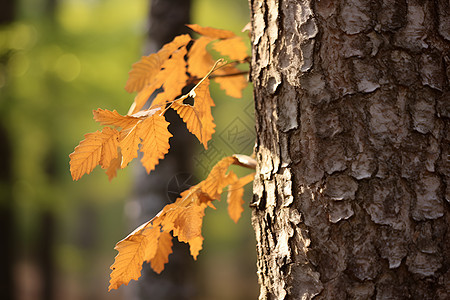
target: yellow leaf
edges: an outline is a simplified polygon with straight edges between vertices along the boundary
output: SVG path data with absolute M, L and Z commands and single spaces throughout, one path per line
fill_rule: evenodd
M 202 244 L 204 239 L 202 236 L 200 236 L 193 239 L 189 242 L 190 248 L 190 252 L 194 259 L 195 260 L 196 260 L 199 253 L 202 248 Z
M 186 124 L 189 131 L 197 137 L 200 142 L 204 145 L 205 149 L 207 149 L 207 144 L 215 130 L 214 120 L 211 111 L 211 107 L 215 105 L 210 95 L 209 88 L 209 79 L 205 79 L 195 90 L 194 104 L 193 106 L 182 104 L 175 102 L 172 106 L 177 112 Z
M 120 146 L 122 155 L 121 168 L 125 168 L 131 160 L 138 156 L 137 152 L 139 148 L 140 140 L 138 133 L 137 135 L 138 130 L 137 129 L 142 121 L 141 121 L 130 129 L 126 131 L 121 132 L 124 137 L 120 139 L 119 146 Z
M 119 135 L 118 131 L 109 127 L 105 127 L 102 131 L 103 137 L 103 141 L 102 145 L 100 161 L 99 163 L 103 169 L 107 169 L 110 165 L 111 161 L 115 159 L 118 155 L 118 139 Z
M 111 181 L 117 175 L 117 171 L 120 167 L 122 158 L 122 156 L 120 152 L 117 157 L 112 160 L 109 166 L 106 170 L 106 173 L 108 177 L 109 181 Z
M 174 231 L 174 236 L 177 236 L 180 241 L 188 243 L 193 239 L 201 236 L 202 223 L 206 206 L 205 204 L 199 205 L 195 205 L 195 203 L 192 205 L 190 205 L 182 209 L 174 223 L 175 227 Z
M 188 58 L 188 71 L 191 75 L 196 77 L 201 78 L 208 73 L 214 63 L 214 61 L 209 53 L 205 47 L 214 39 L 202 36 L 195 41 L 189 51 Z
M 93 111 L 94 119 L 94 120 L 98 122 L 102 125 L 107 125 L 120 127 L 125 129 L 128 128 L 133 127 L 141 119 L 130 116 L 123 116 L 119 114 L 115 109 L 114 111 L 104 110 L 99 108 L 99 109 Z
M 227 66 L 214 72 L 219 76 L 215 76 L 214 79 L 219 85 L 221 89 L 225 90 L 225 93 L 230 96 L 236 98 L 242 98 L 242 92 L 246 87 L 248 83 L 247 79 L 245 74 L 241 74 L 241 70 L 231 66 Z
M 169 124 L 164 117 L 158 114 L 154 114 L 143 121 L 137 130 L 139 136 L 142 140 L 142 146 L 140 150 L 144 154 L 141 161 L 147 172 L 148 173 L 153 170 L 158 163 L 160 159 L 163 159 L 165 155 L 169 150 L 170 146 L 169 143 L 169 139 L 173 135 L 167 130 Z
M 134 91 L 140 91 L 146 86 L 152 83 L 152 82 L 160 70 L 165 61 L 169 58 L 171 54 L 179 48 L 188 44 L 191 39 L 188 35 L 182 35 L 175 37 L 173 41 L 167 44 L 160 50 L 156 53 L 152 54 L 142 57 L 140 61 L 132 65 L 132 69 L 129 73 L 129 77 L 125 89 L 130 93 Z
M 168 151 L 170 147 L 168 140 L 172 136 L 167 128 L 169 124 L 164 117 L 154 112 L 161 108 L 144 111 L 142 114 L 145 118 L 140 120 L 134 127 L 121 132 L 123 137 L 120 140 L 119 144 L 122 154 L 121 168 L 124 168 L 130 161 L 138 156 L 139 144 L 142 144 L 141 151 L 144 155 L 141 161 L 148 173 L 158 164 L 159 159 L 162 159 Z
M 230 186 L 228 190 L 227 202 L 228 204 L 228 212 L 231 219 L 236 223 L 239 219 L 243 211 L 243 202 L 244 204 L 243 197 L 244 191 L 243 187 L 250 182 L 253 181 L 255 173 L 253 173 L 248 175 L 237 180 L 237 176 L 234 176 L 234 182 Z
M 167 205 L 160 214 L 159 218 L 163 229 L 166 232 L 173 231 L 173 236 L 177 236 L 180 241 L 187 243 L 190 245 L 192 257 L 196 258 L 202 248 L 202 244 L 203 238 L 201 234 L 202 223 L 204 215 L 204 211 L 207 206 L 205 198 L 203 201 L 198 201 L 199 196 L 204 196 L 200 189 L 201 183 L 181 193 L 180 197 L 174 203 Z M 208 198 L 210 202 L 214 199 Z
M 206 36 L 215 39 L 224 39 L 231 38 L 235 37 L 235 35 L 232 31 L 217 29 L 209 27 L 203 27 L 199 25 L 195 24 L 186 25 L 194 31 L 204 36 Z
M 145 105 L 149 98 L 155 91 L 156 89 L 160 88 L 163 83 L 164 82 L 162 82 L 158 80 L 154 80 L 154 81 L 147 85 L 141 90 L 139 92 L 136 96 L 134 100 L 133 104 L 130 108 L 128 114 L 133 114 L 137 112 Z
M 152 106 L 157 105 L 162 105 L 169 101 L 173 100 L 182 93 L 182 90 L 185 86 L 188 79 L 186 72 L 186 62 L 184 58 L 187 53 L 186 47 L 183 47 L 173 53 L 170 59 L 166 60 L 162 66 L 162 70 L 158 74 L 155 79 L 163 82 L 164 91 L 158 94 L 152 103 Z
M 94 133 L 89 133 L 85 135 L 85 139 L 74 149 L 74 152 L 69 155 L 70 159 L 70 169 L 73 180 L 78 180 L 85 174 L 89 174 L 99 164 L 104 168 L 108 168 L 111 162 L 117 155 L 117 151 L 119 132 L 116 130 L 106 126 L 102 131 L 98 131 Z
M 115 249 L 119 252 L 115 258 L 115 262 L 110 268 L 112 271 L 110 275 L 110 283 L 109 290 L 116 289 L 123 284 L 127 285 L 130 280 L 137 280 L 141 275 L 142 265 L 145 260 L 149 261 L 154 257 L 151 257 L 152 253 L 156 253 L 157 247 L 151 247 L 152 251 L 150 252 L 147 250 L 149 245 L 154 245 L 158 243 L 157 241 L 160 236 L 159 226 L 152 228 L 151 220 L 139 227 L 125 238 L 117 243 Z M 149 255 L 147 258 L 145 254 Z
M 172 237 L 169 233 L 165 232 L 161 232 L 161 234 L 159 238 L 157 247 L 155 255 L 150 261 L 152 269 L 157 273 L 161 273 L 164 268 L 164 265 L 169 261 L 168 257 L 172 252 Z
M 229 57 L 230 59 L 235 60 L 241 61 L 248 57 L 247 51 L 247 47 L 243 41 L 241 37 L 235 37 L 233 38 L 225 39 L 218 41 L 214 43 L 213 48 L 221 54 Z
M 230 215 L 236 222 L 242 211 L 242 187 L 253 179 L 254 173 L 238 179 L 231 170 L 227 175 L 227 170 L 231 164 L 241 164 L 238 158 L 232 157 L 225 157 L 215 165 L 206 179 L 198 184 L 182 192 L 180 196 L 174 203 L 167 205 L 150 221 L 142 225 L 117 244 L 116 248 L 119 252 L 111 268 L 113 272 L 111 274 L 110 289 L 116 288 L 122 284 L 128 284 L 129 280 L 139 278 L 143 261 L 150 262 L 154 271 L 160 273 L 168 261 L 168 257 L 172 250 L 172 235 L 183 242 L 189 243 L 191 255 L 196 259 L 202 247 L 203 239 L 201 232 L 205 207 L 212 206 L 211 201 L 216 200 L 224 188 L 230 184 L 228 199 Z
M 238 161 L 233 157 L 226 157 L 221 160 L 213 167 L 208 176 L 205 180 L 201 182 L 201 187 L 203 192 L 207 193 L 212 199 L 218 199 L 221 193 L 223 188 L 228 184 L 230 184 L 225 181 L 226 177 L 226 173 L 230 165 Z

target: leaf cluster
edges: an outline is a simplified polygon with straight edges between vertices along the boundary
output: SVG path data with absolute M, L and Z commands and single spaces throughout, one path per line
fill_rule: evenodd
M 196 136 L 205 149 L 215 130 L 215 125 L 210 109 L 215 105 L 209 91 L 210 77 L 214 72 L 214 79 L 229 96 L 240 97 L 247 84 L 246 77 L 234 65 L 245 60 L 247 56 L 246 48 L 244 42 L 232 32 L 193 25 L 188 25 L 203 36 L 193 41 L 189 35 L 180 35 L 156 53 L 145 56 L 132 66 L 125 88 L 128 92 L 138 92 L 126 116 L 122 116 L 118 112 L 99 109 L 94 111 L 94 119 L 102 125 L 110 126 L 94 133 L 87 134 L 70 156 L 70 170 L 74 180 L 78 180 L 85 174 L 89 174 L 98 165 L 105 169 L 109 179 L 115 177 L 118 169 L 126 167 L 130 161 L 138 156 L 138 151 L 143 152 L 142 163 L 149 174 L 169 150 L 169 139 L 172 135 L 167 128 L 169 123 L 165 120 L 164 115 L 168 108 L 174 109 L 186 124 L 189 131 Z M 214 48 L 220 53 L 239 60 L 224 65 L 221 60 L 215 63 L 205 47 L 215 40 Z M 158 89 L 163 89 L 157 94 L 148 110 L 143 108 L 150 96 Z M 182 95 L 183 87 L 196 83 L 187 94 Z M 188 98 L 195 100 L 193 105 L 183 103 Z M 216 44 L 223 45 L 223 49 Z M 231 47 L 236 47 L 233 52 Z
M 228 96 L 240 98 L 247 83 L 245 73 L 236 68 L 237 64 L 248 61 L 247 49 L 242 39 L 230 31 L 192 25 L 187 25 L 201 36 L 194 40 L 188 35 L 180 35 L 156 53 L 145 56 L 132 66 L 125 88 L 130 93 L 137 93 L 127 115 L 121 115 L 115 110 L 98 109 L 93 112 L 94 120 L 105 126 L 102 130 L 86 134 L 85 137 L 70 155 L 70 171 L 74 180 L 78 180 L 85 174 L 89 174 L 98 164 L 105 170 L 110 180 L 116 176 L 117 170 L 126 167 L 130 161 L 138 156 L 138 151 L 143 153 L 141 161 L 147 172 L 151 172 L 170 149 L 169 139 L 173 136 L 168 129 L 169 122 L 164 117 L 168 109 L 174 109 L 185 123 L 188 129 L 206 149 L 215 129 L 211 108 L 215 105 L 209 91 L 210 80 L 215 80 Z M 168 257 L 172 251 L 172 237 L 189 244 L 191 254 L 195 260 L 202 248 L 203 239 L 201 232 L 203 218 L 206 207 L 214 208 L 213 201 L 219 200 L 223 190 L 228 189 L 228 211 L 231 218 L 237 223 L 243 210 L 243 187 L 253 180 L 254 173 L 240 178 L 228 168 L 233 164 L 255 169 L 255 161 L 247 156 L 235 155 L 224 158 L 215 165 L 205 180 L 183 192 L 175 202 L 165 206 L 161 212 L 151 220 L 140 226 L 116 245 L 115 249 L 119 252 L 111 269 L 110 290 L 118 287 L 140 277 L 143 262 L 149 262 L 156 273 L 160 273 L 168 261 Z M 231 63 L 224 63 L 223 58 L 215 62 L 206 47 L 211 43 L 214 50 L 230 59 Z M 149 108 L 144 108 L 149 98 L 156 94 Z M 187 87 L 190 92 L 182 94 Z
M 243 202 L 242 198 L 244 191 L 243 187 L 253 180 L 254 172 L 239 179 L 233 171 L 226 172 L 231 164 L 240 164 L 237 157 L 230 156 L 224 158 L 215 165 L 206 179 L 184 191 L 174 203 L 167 205 L 152 219 L 139 227 L 116 245 L 115 249 L 119 251 L 112 268 L 109 290 L 118 288 L 122 284 L 127 284 L 132 279 L 136 280 L 140 277 L 143 262 L 148 262 L 156 273 L 160 273 L 168 261 L 168 257 L 172 252 L 172 236 L 177 237 L 179 241 L 189 243 L 191 255 L 196 259 L 202 247 L 203 239 L 201 231 L 205 208 L 209 206 L 214 208 L 212 201 L 220 200 L 220 196 L 226 187 L 228 187 L 228 194 L 227 198 L 229 215 L 236 223 L 240 217 L 243 210 Z

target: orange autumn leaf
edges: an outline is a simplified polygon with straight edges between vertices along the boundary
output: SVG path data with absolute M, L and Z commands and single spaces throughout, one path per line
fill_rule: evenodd
M 94 120 L 98 122 L 102 125 L 107 125 L 119 127 L 124 128 L 129 128 L 134 126 L 139 120 L 140 119 L 135 117 L 129 116 L 123 116 L 119 114 L 116 110 L 112 111 L 100 109 L 98 109 L 93 111 L 94 119 Z
M 175 220 L 174 225 L 174 236 L 177 236 L 180 241 L 184 242 L 188 242 L 195 238 L 201 236 L 202 220 L 203 222 L 204 212 L 206 205 L 199 205 L 195 204 L 186 207 L 180 212 L 179 217 Z
M 231 219 L 236 223 L 239 219 L 243 211 L 244 211 L 243 206 L 244 200 L 243 202 L 244 189 L 243 187 L 250 182 L 253 181 L 255 173 L 252 173 L 239 179 L 236 176 L 235 180 L 229 187 L 227 199 L 228 207 L 228 212 Z
M 164 83 L 158 80 L 152 80 L 154 81 L 147 85 L 141 90 L 139 92 L 134 99 L 134 101 L 130 108 L 128 112 L 129 115 L 133 114 L 139 111 L 146 103 L 151 95 Z
M 110 182 L 113 178 L 117 176 L 117 170 L 120 168 L 122 157 L 121 153 L 119 152 L 118 156 L 112 160 L 108 168 L 106 168 L 106 173 L 108 177 L 108 178 Z
M 201 236 L 200 236 L 193 239 L 189 242 L 190 249 L 190 253 L 192 257 L 196 260 L 202 247 L 204 238 Z
M 125 168 L 129 162 L 138 156 L 139 145 L 140 143 L 140 139 L 137 133 L 138 131 L 137 129 L 140 123 L 136 123 L 132 128 L 126 131 L 122 131 L 122 136 L 119 143 L 122 155 L 121 168 Z
M 151 262 L 154 258 L 159 250 L 159 257 L 162 253 L 167 252 L 167 246 L 162 244 L 162 249 L 159 249 L 160 244 L 159 242 L 161 235 L 160 227 L 158 226 L 153 227 L 151 221 L 149 221 L 139 227 L 125 238 L 117 243 L 115 249 L 119 252 L 115 259 L 114 264 L 109 268 L 112 270 L 111 275 L 109 290 L 116 289 L 123 284 L 127 285 L 132 280 L 137 280 L 141 275 L 142 263 L 145 261 Z
M 172 240 L 172 236 L 167 232 L 161 232 L 160 238 L 159 238 L 157 247 L 156 248 L 155 254 L 152 259 L 150 259 L 151 266 L 154 271 L 159 274 L 163 271 L 164 267 L 165 264 L 169 261 L 168 257 L 172 252 L 172 247 L 173 245 Z
M 242 71 L 232 66 L 226 66 L 216 71 L 217 76 L 214 77 L 214 81 L 218 83 L 221 89 L 223 89 L 227 95 L 236 98 L 242 98 L 242 92 L 248 84 L 246 77 L 242 72 Z
M 176 37 L 173 41 L 165 45 L 161 50 L 154 54 L 150 54 L 149 56 L 142 57 L 141 61 L 133 64 L 125 89 L 129 92 L 137 91 L 138 93 L 132 106 L 129 112 L 131 114 L 135 113 L 141 109 L 155 90 L 161 87 L 169 77 L 172 77 L 173 73 L 178 74 L 177 67 L 184 55 L 181 55 L 180 51 L 186 51 L 186 45 L 191 41 L 189 35 L 181 35 Z M 166 92 L 172 89 L 175 90 L 178 88 L 174 87 L 166 90 Z M 182 70 L 184 62 L 179 66 Z M 179 81 L 178 85 L 184 84 L 186 82 L 180 83 Z M 180 50 L 184 48 L 185 50 Z
M 150 240 L 157 240 L 159 233 L 159 231 L 147 231 L 148 235 L 144 235 L 143 233 L 147 226 L 149 226 L 150 222 L 148 222 L 131 233 L 125 238 L 119 242 L 117 244 L 115 248 L 119 252 L 115 259 L 114 264 L 109 268 L 112 270 L 111 275 L 109 290 L 116 289 L 123 284 L 128 285 L 129 281 L 138 279 L 141 275 L 142 263 L 145 259 L 144 256 L 146 249 L 146 247 Z
M 172 106 L 177 112 L 186 124 L 189 131 L 197 137 L 200 142 L 207 150 L 207 144 L 215 130 L 215 126 L 213 117 L 211 113 L 211 107 L 215 105 L 210 95 L 209 88 L 209 79 L 205 79 L 195 90 L 195 93 L 190 92 L 194 97 L 194 105 L 181 104 L 175 101 Z
M 145 120 L 153 114 L 152 109 L 160 109 L 162 116 L 171 105 L 187 124 L 188 129 L 192 132 L 207 149 L 207 144 L 215 130 L 214 120 L 210 110 L 214 104 L 209 92 L 209 76 L 213 73 L 213 78 L 227 94 L 233 97 L 242 97 L 242 90 L 246 85 L 245 76 L 234 66 L 236 62 L 217 68 L 218 60 L 214 65 L 211 57 L 206 48 L 211 41 L 218 40 L 214 46 L 219 52 L 233 59 L 241 59 L 246 55 L 244 50 L 245 46 L 240 37 L 235 36 L 234 32 L 195 25 L 187 25 L 202 36 L 191 43 L 191 38 L 187 35 L 180 35 L 164 46 L 156 53 L 145 56 L 138 62 L 133 64 L 125 89 L 130 92 L 138 91 L 127 115 L 122 116 L 115 110 L 111 111 L 102 109 L 94 110 L 94 119 L 102 125 L 115 127 L 119 131 L 117 139 L 120 153 L 111 150 L 105 159 L 98 160 L 94 155 L 99 151 L 92 151 L 93 161 L 89 162 L 89 154 L 86 160 L 86 170 L 80 172 L 84 165 L 79 163 L 80 171 L 74 159 L 82 156 L 71 155 L 71 173 L 78 179 L 84 174 L 92 171 L 96 164 L 100 164 L 107 172 L 109 179 L 114 177 L 118 168 L 118 160 L 121 159 L 120 167 L 124 168 L 133 158 L 137 157 L 138 150 L 150 153 L 142 142 L 143 137 L 139 135 L 145 131 L 139 130 Z M 149 110 L 141 110 L 148 99 L 158 88 L 162 88 L 164 92 L 158 93 Z M 200 80 L 200 84 L 188 95 L 180 95 L 183 89 L 190 84 L 194 84 Z M 155 159 L 148 159 L 148 153 L 143 161 L 146 166 L 147 172 L 155 167 Z M 190 105 L 182 103 L 190 95 L 194 100 L 194 105 Z M 153 132 L 167 138 L 167 130 Z M 159 153 L 156 163 L 162 157 Z M 146 141 L 150 139 L 147 133 Z
M 184 191 L 174 203 L 166 205 L 153 219 L 139 227 L 124 239 L 117 243 L 115 249 L 119 251 L 111 268 L 110 290 L 118 288 L 122 284 L 127 285 L 130 280 L 136 280 L 140 277 L 143 262 L 150 262 L 152 269 L 158 273 L 162 272 L 172 250 L 172 237 L 178 237 L 178 240 L 189 244 L 191 255 L 196 259 L 202 247 L 203 239 L 201 232 L 205 208 L 214 200 L 219 200 L 220 194 L 226 186 L 230 186 L 228 198 L 234 211 L 233 220 L 237 221 L 241 212 L 238 212 L 242 206 L 242 197 L 241 188 L 253 179 L 254 173 L 238 179 L 232 171 L 226 173 L 231 164 L 242 164 L 240 159 L 236 157 L 225 157 L 214 166 L 205 180 Z
M 170 59 L 166 60 L 162 65 L 162 69 L 155 78 L 159 82 L 163 82 L 164 91 L 158 94 L 152 103 L 152 106 L 165 104 L 168 101 L 174 100 L 178 96 L 182 94 L 182 90 L 185 86 L 188 79 L 186 72 L 186 62 L 184 58 L 187 53 L 187 49 L 183 46 L 178 50 L 173 53 Z
M 186 25 L 194 31 L 204 36 L 206 36 L 215 39 L 226 39 L 235 37 L 235 34 L 231 31 L 219 29 L 217 29 L 209 27 L 203 27 L 199 25 L 195 24 Z
M 138 150 L 143 153 L 141 161 L 147 172 L 152 171 L 169 150 L 169 140 L 172 135 L 168 130 L 168 124 L 164 115 L 169 108 L 174 109 L 186 124 L 188 130 L 196 136 L 205 149 L 215 130 L 215 125 L 211 110 L 215 105 L 209 91 L 210 79 L 215 80 L 226 93 L 233 97 L 241 97 L 246 84 L 245 73 L 235 67 L 248 58 L 243 40 L 230 31 L 195 25 L 187 25 L 202 36 L 193 41 L 188 35 L 178 36 L 156 53 L 145 56 L 132 66 L 125 88 L 128 92 L 138 92 L 126 116 L 121 115 L 115 110 L 98 109 L 94 111 L 94 119 L 106 128 L 101 131 L 87 134 L 70 156 L 70 168 L 73 179 L 78 180 L 83 174 L 90 173 L 98 164 L 105 170 L 110 180 L 117 175 L 117 169 L 126 167 L 130 161 L 138 156 Z M 219 200 L 222 192 L 228 190 L 228 213 L 236 223 L 243 211 L 243 186 L 252 180 L 253 174 L 239 178 L 228 168 L 233 164 L 255 169 L 256 163 L 251 157 L 239 155 L 231 157 L 225 157 L 214 166 L 205 180 L 183 192 L 175 202 L 168 205 L 150 221 L 142 225 L 117 244 L 115 248 L 118 252 L 112 267 L 109 291 L 140 277 L 143 263 L 148 262 L 156 273 L 160 273 L 169 259 L 172 249 L 172 238 L 177 237 L 181 241 L 189 244 L 191 255 L 196 259 L 203 245 L 202 226 L 206 207 L 215 208 L 212 201 Z M 214 62 L 207 46 L 212 42 L 216 42 L 211 46 L 219 53 L 234 61 L 222 64 L 224 60 L 220 59 Z M 160 88 L 149 109 L 143 109 L 149 99 Z M 195 84 L 189 93 L 182 95 L 182 90 Z M 186 104 L 184 100 L 194 100 L 192 105 Z
M 204 76 L 210 69 L 214 62 L 211 56 L 205 47 L 214 39 L 203 36 L 195 40 L 190 50 L 188 56 L 188 72 L 193 76 L 200 78 Z
M 125 137 L 120 140 L 119 144 L 122 154 L 122 158 L 121 167 L 123 168 L 133 159 L 137 157 L 139 148 L 139 144 L 141 144 L 141 150 L 144 154 L 141 160 L 148 173 L 158 164 L 159 159 L 163 158 L 170 148 L 169 139 L 172 136 L 167 128 L 169 124 L 164 117 L 164 116 L 154 113 L 159 110 L 148 110 L 154 112 L 142 120 L 141 120 L 133 127 L 124 133 L 126 133 Z
M 248 82 L 245 77 L 245 75 L 238 75 L 234 76 L 218 77 L 214 78 L 214 79 L 219 85 L 222 90 L 224 90 L 227 95 L 234 98 L 242 98 L 242 91 L 247 87 L 248 83 Z
M 163 64 L 169 58 L 171 54 L 179 48 L 188 44 L 191 39 L 189 35 L 182 35 L 175 37 L 173 41 L 167 44 L 160 50 L 156 53 L 146 56 L 142 57 L 140 61 L 132 65 L 132 69 L 129 73 L 129 77 L 127 82 L 125 88 L 130 93 L 134 91 L 140 91 L 147 85 L 149 85 L 160 71 Z
M 237 159 L 231 156 L 232 157 L 226 157 L 221 160 L 213 167 L 208 176 L 201 184 L 202 191 L 208 195 L 212 199 L 218 199 L 224 187 L 228 184 L 225 180 L 229 178 L 226 177 L 226 172 L 231 164 L 237 163 Z
M 198 253 L 193 256 L 195 260 L 201 248 L 201 244 L 203 240 L 201 233 L 202 223 L 203 223 L 204 211 L 207 206 L 206 204 L 197 202 L 198 192 L 191 193 L 190 189 L 181 194 L 181 196 L 175 203 L 167 205 L 164 209 L 161 223 L 164 231 L 168 232 L 172 231 L 172 235 L 179 238 L 178 240 L 189 244 L 191 249 L 191 253 Z
M 220 40 L 214 43 L 213 48 L 221 54 L 227 56 L 231 59 L 240 61 L 243 60 L 248 57 L 247 51 L 247 47 L 243 41 L 241 37 L 233 37 L 235 38 L 231 38 Z
M 85 135 L 85 139 L 74 149 L 74 152 L 69 155 L 70 159 L 70 170 L 73 180 L 78 180 L 85 174 L 89 174 L 99 164 L 104 168 L 108 168 L 111 162 L 117 155 L 117 151 L 119 132 L 115 129 L 106 126 L 102 131 L 97 131 L 94 133 L 89 133 Z
M 141 161 L 147 172 L 148 173 L 153 170 L 158 163 L 160 159 L 163 159 L 166 153 L 168 153 L 170 147 L 169 142 L 169 138 L 173 136 L 168 130 L 169 123 L 165 120 L 164 116 L 161 116 L 157 114 L 154 114 L 143 121 L 138 130 L 138 134 L 142 140 L 141 144 L 142 144 L 140 151 L 144 154 Z

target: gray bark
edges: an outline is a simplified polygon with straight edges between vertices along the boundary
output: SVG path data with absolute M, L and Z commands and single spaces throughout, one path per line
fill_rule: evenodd
M 449 207 L 450 195 L 450 113 L 449 84 L 450 14 L 448 1 L 364 0 L 331 1 L 251 0 L 253 57 L 252 66 L 256 114 L 258 170 L 255 178 L 252 221 L 257 237 L 258 273 L 262 299 L 449 299 L 450 221 Z

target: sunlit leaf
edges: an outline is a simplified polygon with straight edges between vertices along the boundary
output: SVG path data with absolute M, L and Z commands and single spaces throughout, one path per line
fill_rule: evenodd
M 104 168 L 108 168 L 110 163 L 117 155 L 117 151 L 119 132 L 115 129 L 106 126 L 102 131 L 98 131 L 94 133 L 89 133 L 85 135 L 85 139 L 75 148 L 73 153 L 69 155 L 70 159 L 70 169 L 73 180 L 78 180 L 85 174 L 89 174 L 99 164 Z
M 209 27 L 203 27 L 199 25 L 195 24 L 186 25 L 194 31 L 204 36 L 205 36 L 216 39 L 226 39 L 235 37 L 235 35 L 232 31 L 217 29 Z

